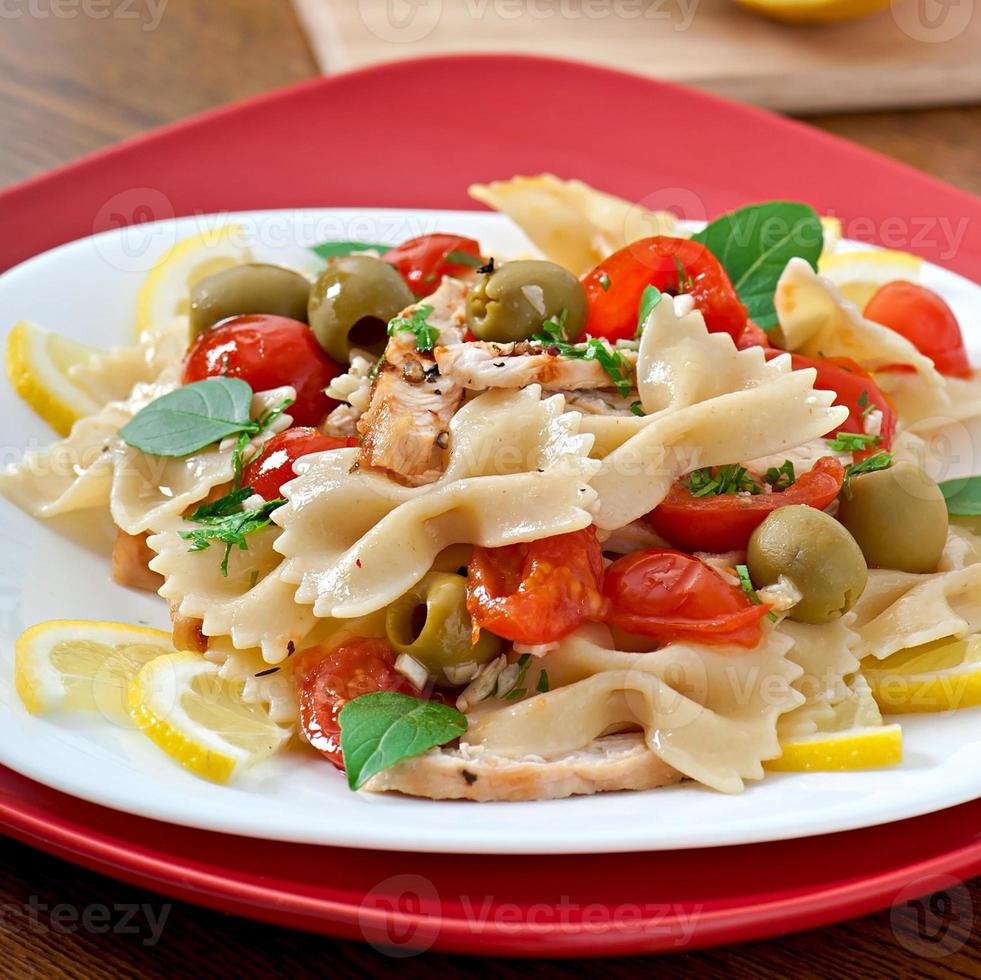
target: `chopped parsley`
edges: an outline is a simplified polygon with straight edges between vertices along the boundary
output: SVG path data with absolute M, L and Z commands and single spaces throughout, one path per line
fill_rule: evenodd
M 631 403 L 630 410 L 635 416 L 641 417 L 645 417 L 646 413 L 645 413 L 641 402 L 638 400 Z
M 760 605 L 761 601 L 750 578 L 748 567 L 744 564 L 735 565 L 735 570 L 738 576 L 740 587 L 749 599 L 753 605 Z
M 663 295 L 655 286 L 649 285 L 644 288 L 641 296 L 638 311 L 638 323 L 635 335 L 637 338 L 641 335 L 644 325 L 652 312 L 661 301 Z
M 677 255 L 673 256 L 678 276 L 676 292 L 679 295 L 686 293 L 694 286 L 694 276 L 685 274 L 684 268 Z
M 796 477 L 794 463 L 788 459 L 779 467 L 769 467 L 764 476 L 764 482 L 771 486 L 774 492 L 781 492 L 786 490 L 796 482 Z
M 537 682 L 536 689 L 539 693 L 546 693 L 550 690 L 548 674 L 546 670 L 542 668 Z
M 542 330 L 543 334 L 537 335 L 532 339 L 537 339 L 545 343 L 560 345 L 566 343 L 565 326 L 568 314 L 568 310 L 564 307 L 558 317 L 551 317 L 542 323 Z
M 460 250 L 451 250 L 445 255 L 444 262 L 450 265 L 461 265 L 477 269 L 481 269 L 484 263 L 482 258 Z
M 853 463 L 846 468 L 842 489 L 842 493 L 847 499 L 851 499 L 850 481 L 852 477 L 859 475 L 889 468 L 892 464 L 894 457 L 891 452 L 880 451 L 857 463 Z
M 762 492 L 761 487 L 745 468 L 736 464 L 731 464 L 715 468 L 707 467 L 693 471 L 683 482 L 693 497 L 698 498 L 716 495 L 733 494 L 744 492 L 756 495 Z
M 526 653 L 520 656 L 517 662 L 519 669 L 514 685 L 511 690 L 504 695 L 504 699 L 509 701 L 518 700 L 524 697 L 528 693 L 524 685 L 532 658 L 530 654 Z
M 882 442 L 881 436 L 847 432 L 840 432 L 832 439 L 827 440 L 828 447 L 834 451 L 847 452 L 863 451 Z
M 212 542 L 225 543 L 225 550 L 221 565 L 222 575 L 227 577 L 229 560 L 232 549 L 237 546 L 241 551 L 248 548 L 247 536 L 269 525 L 272 512 L 287 502 L 281 497 L 265 503 L 257 509 L 248 510 L 242 509 L 243 502 L 255 493 L 250 487 L 242 487 L 213 502 L 201 505 L 188 517 L 188 521 L 204 526 L 188 531 L 180 531 L 180 537 L 191 542 L 190 553 L 208 549 Z
M 437 328 L 431 326 L 427 321 L 428 316 L 432 313 L 434 308 L 430 305 L 420 305 L 407 316 L 397 316 L 389 322 L 387 331 L 389 336 L 393 336 L 398 332 L 411 332 L 415 336 L 417 349 L 422 352 L 427 352 L 432 350 L 439 336 L 439 332 Z
M 244 467 L 254 460 L 262 451 L 261 447 L 249 460 L 245 460 L 244 455 L 246 449 L 254 437 L 268 429 L 293 403 L 293 399 L 285 399 L 277 405 L 262 415 L 255 421 L 256 429 L 244 431 L 239 434 L 232 456 L 233 473 L 232 490 L 237 491 L 241 484 Z
M 604 291 L 608 291 L 611 285 L 611 281 L 607 273 L 603 271 L 600 275 L 598 280 L 601 287 Z

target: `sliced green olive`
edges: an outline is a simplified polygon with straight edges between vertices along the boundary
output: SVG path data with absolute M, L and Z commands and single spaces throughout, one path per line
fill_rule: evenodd
M 380 354 L 387 342 L 387 323 L 415 300 L 399 272 L 391 265 L 371 256 L 351 255 L 331 260 L 314 285 L 309 299 L 308 314 L 309 322 L 320 345 L 331 358 L 341 364 L 349 363 L 351 347 L 366 349 L 375 354 Z
M 412 657 L 426 667 L 439 684 L 449 684 L 443 668 L 472 662 L 483 664 L 497 656 L 501 648 L 501 640 L 484 629 L 476 645 L 471 642 L 472 621 L 466 607 L 466 579 L 459 575 L 441 572 L 430 572 L 412 589 L 389 606 L 386 613 L 386 635 L 393 648 Z
M 565 310 L 564 331 L 566 339 L 572 341 L 580 335 L 585 325 L 587 312 L 587 302 L 583 286 L 572 273 L 555 263 L 541 260 L 518 260 L 505 263 L 488 273 L 479 275 L 475 286 L 467 299 L 467 320 L 471 331 L 478 340 L 498 342 L 516 342 L 528 339 L 541 331 L 543 322 L 550 319 L 560 320 Z
M 789 618 L 806 623 L 824 623 L 836 619 L 849 610 L 861 595 L 867 582 L 868 570 L 861 550 L 855 540 L 839 522 L 822 511 L 805 505 L 791 505 L 774 510 L 753 532 L 747 548 L 747 565 L 753 584 L 758 588 L 776 584 L 783 575 L 801 592 L 801 600 L 789 611 Z
M 252 314 L 279 315 L 306 322 L 311 287 L 307 279 L 295 271 L 276 265 L 256 263 L 248 263 L 231 267 L 201 280 L 192 287 L 190 299 L 190 332 L 192 341 L 218 322 L 232 316 Z
M 858 475 L 850 479 L 839 503 L 838 519 L 847 528 L 858 543 L 869 566 L 918 573 L 935 572 L 947 540 L 948 516 L 946 502 L 937 484 L 912 462 L 900 461 L 885 469 Z

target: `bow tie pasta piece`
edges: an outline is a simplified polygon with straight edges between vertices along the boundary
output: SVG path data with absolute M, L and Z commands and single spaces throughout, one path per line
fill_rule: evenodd
M 217 445 L 183 458 L 150 456 L 115 439 L 113 451 L 113 478 L 110 499 L 110 509 L 114 522 L 127 533 L 133 535 L 167 528 L 190 506 L 205 499 L 212 490 L 231 481 L 234 475 L 233 452 L 237 437 L 231 436 Z M 258 418 L 295 396 L 294 388 L 282 387 L 253 395 L 251 414 L 253 418 Z M 243 456 L 248 460 L 271 437 L 289 427 L 293 423 L 289 414 L 282 414 L 250 442 Z
M 150 563 L 150 568 L 164 576 L 164 583 L 159 590 L 160 595 L 179 604 L 178 611 L 183 616 L 202 621 L 202 633 L 208 637 L 228 637 L 237 649 L 259 648 L 267 663 L 277 663 L 286 658 L 291 642 L 296 650 L 316 623 L 311 608 L 295 604 L 293 596 L 296 587 L 283 582 L 278 573 L 282 559 L 272 548 L 280 530 L 271 526 L 249 536 L 247 550 L 235 548 L 230 551 L 227 577 L 221 573 L 221 544 L 216 544 L 202 552 L 189 552 L 189 542 L 179 534 L 195 526 L 182 521 L 172 528 L 148 538 L 148 546 L 158 554 Z
M 546 670 L 553 689 L 512 705 L 473 713 L 462 743 L 509 758 L 540 756 L 546 760 L 584 749 L 603 733 L 628 724 L 643 728 L 649 751 L 685 775 L 717 790 L 730 793 L 742 791 L 745 781 L 764 777 L 762 762 L 782 754 L 777 735 L 778 717 L 802 704 L 803 698 L 791 685 L 803 672 L 787 655 L 793 644 L 791 637 L 771 629 L 753 651 L 675 642 L 649 654 L 618 651 L 607 628 L 590 624 L 561 642 L 557 650 L 541 659 L 540 666 Z
M 779 719 L 778 730 L 781 741 L 797 739 L 827 728 L 834 718 L 834 707 L 851 697 L 848 678 L 860 670 L 860 663 L 855 653 L 860 638 L 850 626 L 854 618 L 852 613 L 830 623 L 817 625 L 784 620 L 775 628 L 794 642 L 787 658 L 802 668 L 803 674 L 793 682 L 793 687 L 806 699 L 805 703 L 784 715 Z
M 860 637 L 856 652 L 860 658 L 871 657 L 882 660 L 901 650 L 950 637 L 958 638 L 981 631 L 981 563 L 958 570 L 926 575 L 871 569 L 865 592 L 853 610 L 856 617 L 854 628 Z
M 450 422 L 449 463 L 437 482 L 418 488 L 402 487 L 383 474 L 353 467 L 358 452 L 345 449 L 308 457 L 298 466 L 299 476 L 282 488 L 289 503 L 275 512 L 273 519 L 285 529 L 274 547 L 286 557 L 282 578 L 298 585 L 296 601 L 313 605 L 316 616 L 348 618 L 379 610 L 403 594 L 426 574 L 439 552 L 451 544 L 464 543 L 495 547 L 529 541 L 584 528 L 593 521 L 589 510 L 596 498 L 588 483 L 598 464 L 588 458 L 592 438 L 578 432 L 579 413 L 565 413 L 561 395 L 542 400 L 540 388 L 533 386 L 522 390 L 486 392 L 469 402 Z
M 586 273 L 615 251 L 631 242 L 654 235 L 676 234 L 676 219 L 670 212 L 650 211 L 632 203 L 597 190 L 578 180 L 564 181 L 549 173 L 537 176 L 519 176 L 485 185 L 475 184 L 468 189 L 471 197 L 493 209 L 507 215 L 547 257 L 578 275 Z
M 941 410 L 949 405 L 945 379 L 936 371 L 931 360 L 920 353 L 912 343 L 895 331 L 863 318 L 857 308 L 843 297 L 829 280 L 817 274 L 806 261 L 794 257 L 788 263 L 778 283 L 774 300 L 786 348 L 810 357 L 850 357 L 868 371 L 874 371 L 887 365 L 904 364 L 914 368 L 921 387 L 931 395 L 934 409 Z

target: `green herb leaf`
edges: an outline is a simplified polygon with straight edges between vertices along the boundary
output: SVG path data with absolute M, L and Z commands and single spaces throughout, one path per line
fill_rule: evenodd
M 548 675 L 546 669 L 541 669 L 536 686 L 536 690 L 540 693 L 547 693 L 550 688 Z
M 387 331 L 389 336 L 393 336 L 397 332 L 407 331 L 415 335 L 417 349 L 422 352 L 431 351 L 439 337 L 438 329 L 428 324 L 427 319 L 434 309 L 431 305 L 422 305 L 413 310 L 409 316 L 398 316 L 390 320 Z
M 603 291 L 608 291 L 611 285 L 611 281 L 607 273 L 604 272 L 599 275 L 599 283 Z
M 188 518 L 189 522 L 205 525 L 200 528 L 180 532 L 180 537 L 191 542 L 190 553 L 208 549 L 212 542 L 225 543 L 225 548 L 221 566 L 222 575 L 227 577 L 229 560 L 232 549 L 237 546 L 241 550 L 248 550 L 247 536 L 270 525 L 272 512 L 286 503 L 285 499 L 278 498 L 268 502 L 258 509 L 248 510 L 241 509 L 242 502 L 254 493 L 250 488 L 241 488 L 210 504 L 199 507 Z
M 403 759 L 414 757 L 436 746 L 444 745 L 463 734 L 467 728 L 467 718 L 455 709 L 433 701 L 423 701 L 409 695 L 395 692 L 376 692 L 363 695 L 348 702 L 340 711 L 341 748 L 350 789 L 358 789 L 372 777 Z
M 142 409 L 120 430 L 119 434 L 127 444 L 147 454 L 165 457 L 184 457 L 235 433 L 257 433 L 261 428 L 249 417 L 253 393 L 247 382 L 237 378 L 217 377 L 183 386 L 156 399 Z
M 466 252 L 458 250 L 451 250 L 446 255 L 444 260 L 446 264 L 455 265 L 461 265 L 477 269 L 482 268 L 484 264 L 483 259 Z
M 790 258 L 802 257 L 815 269 L 823 247 L 823 230 L 816 212 L 806 204 L 784 201 L 776 201 L 745 207 L 721 217 L 691 237 L 706 246 L 719 260 L 729 276 L 741 301 L 747 306 L 750 318 L 766 331 L 777 325 L 777 316 L 773 301 L 776 284 Z
M 310 250 L 314 252 L 323 258 L 327 259 L 344 256 L 357 252 L 373 251 L 381 255 L 389 251 L 393 247 L 388 245 L 356 241 L 329 241 L 313 246 Z
M 945 481 L 939 485 L 947 503 L 948 512 L 955 516 L 981 516 L 981 475 L 967 478 Z
M 742 590 L 750 600 L 753 605 L 760 605 L 761 601 L 751 580 L 748 568 L 745 564 L 741 564 L 734 567 L 739 578 L 739 583 Z
M 661 301 L 663 295 L 655 286 L 649 285 L 644 288 L 640 298 L 638 314 L 638 324 L 635 336 L 640 336 L 647 321 L 653 311 Z
M 745 492 L 755 495 L 762 493 L 761 487 L 745 468 L 736 464 L 715 467 L 707 467 L 691 472 L 683 482 L 694 498 Z
M 542 343 L 565 344 L 567 339 L 565 333 L 565 325 L 569 311 L 564 307 L 558 317 L 559 318 L 552 317 L 542 323 L 542 330 L 543 334 L 537 335 L 534 339 L 539 339 Z
M 786 490 L 796 482 L 796 477 L 795 468 L 793 462 L 788 459 L 779 467 L 770 467 L 764 476 L 764 481 L 771 486 L 774 492 L 781 492 Z
M 647 417 L 641 402 L 638 400 L 631 403 L 630 410 L 635 416 L 642 417 Z
M 846 468 L 841 492 L 848 500 L 853 499 L 850 485 L 851 477 L 888 468 L 892 463 L 894 458 L 892 453 L 885 451 L 880 451 L 857 463 L 853 463 Z
M 832 439 L 826 440 L 829 448 L 835 451 L 848 452 L 863 451 L 882 442 L 881 436 L 847 432 L 840 432 Z

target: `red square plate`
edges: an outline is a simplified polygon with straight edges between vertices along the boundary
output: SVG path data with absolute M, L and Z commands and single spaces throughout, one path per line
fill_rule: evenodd
M 792 122 L 663 83 L 555 60 L 493 56 L 418 60 L 315 81 L 193 119 L 121 145 L 0 193 L 0 270 L 60 243 L 123 224 L 224 210 L 324 206 L 468 207 L 468 183 L 548 170 L 696 220 L 751 201 L 798 198 L 842 219 L 846 236 L 912 251 L 975 279 L 981 278 L 981 201 L 921 174 Z M 7 770 L 0 770 L 0 820 L 9 834 L 73 861 L 192 901 L 278 923 L 393 946 L 488 954 L 556 956 L 651 952 L 746 940 L 829 923 L 949 886 L 953 877 L 981 873 L 981 801 L 893 825 L 799 841 L 668 853 L 512 858 L 358 851 L 270 842 L 184 829 L 110 811 L 57 793 Z

